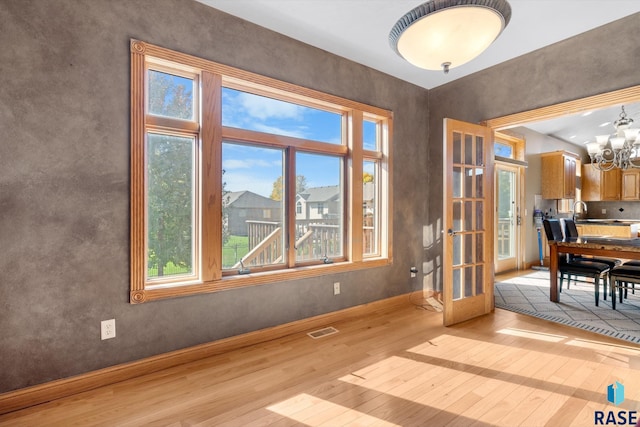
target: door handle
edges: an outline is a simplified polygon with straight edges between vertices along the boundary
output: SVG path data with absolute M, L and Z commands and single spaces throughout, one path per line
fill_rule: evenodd
M 448 229 L 447 234 L 450 236 L 454 236 L 458 233 L 457 232 L 452 230 L 453 229 Z

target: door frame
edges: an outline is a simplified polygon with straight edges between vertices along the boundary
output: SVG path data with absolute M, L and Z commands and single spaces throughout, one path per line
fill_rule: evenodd
M 640 84 L 631 87 L 565 102 L 522 112 L 494 118 L 483 121 L 479 124 L 487 127 L 491 132 L 495 132 L 537 121 L 560 117 L 564 115 L 583 112 L 631 102 L 640 102 Z M 447 253 L 447 247 L 446 242 L 443 251 L 443 290 L 447 290 L 446 279 L 450 274 L 447 270 L 447 258 L 451 255 Z M 493 269 L 493 263 L 491 263 L 492 276 L 490 287 L 493 292 L 495 276 Z M 443 321 L 447 325 L 446 313 L 447 309 L 447 301 L 445 297 L 445 302 Z M 449 208 L 446 204 L 446 192 L 443 198 L 444 212 Z M 446 161 L 446 150 L 442 157 L 445 163 Z M 447 174 L 446 163 L 442 174 Z M 525 221 L 529 221 L 528 215 L 525 215 Z M 444 134 L 446 138 L 446 126 Z M 446 240 L 446 234 L 442 237 Z

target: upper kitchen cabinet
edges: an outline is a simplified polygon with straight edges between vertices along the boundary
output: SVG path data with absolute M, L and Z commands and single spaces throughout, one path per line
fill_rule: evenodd
M 567 151 L 556 151 L 541 154 L 542 190 L 542 199 L 576 199 L 576 187 L 578 171 L 580 167 L 580 162 L 578 159 L 578 155 Z
M 640 200 L 640 169 L 630 169 L 622 171 L 621 190 L 621 200 L 634 201 Z
M 621 182 L 622 184 L 620 169 L 615 168 L 608 171 L 601 171 L 597 169 L 591 164 L 585 164 L 582 169 L 582 201 L 608 201 L 621 199 Z

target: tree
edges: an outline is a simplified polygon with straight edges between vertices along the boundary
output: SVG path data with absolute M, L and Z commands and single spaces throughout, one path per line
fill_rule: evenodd
M 165 275 L 164 267 L 171 262 L 183 272 L 191 272 L 193 267 L 192 240 L 193 233 L 192 222 L 194 205 L 193 194 L 193 142 L 192 138 L 155 134 L 148 134 L 147 193 L 148 225 L 148 259 L 149 269 L 157 265 L 157 277 Z
M 282 201 L 283 181 L 283 177 L 279 176 L 273 184 L 273 189 L 270 198 L 277 201 Z M 307 187 L 306 177 L 302 175 L 298 175 L 296 178 L 296 193 L 302 193 Z
M 364 172 L 363 175 L 363 183 L 374 182 L 374 176 L 371 174 L 367 172 Z

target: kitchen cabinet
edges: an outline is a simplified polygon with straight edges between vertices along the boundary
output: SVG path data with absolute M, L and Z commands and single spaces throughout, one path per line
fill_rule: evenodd
M 565 151 L 553 151 L 555 152 L 541 153 L 542 166 L 541 170 L 542 174 L 542 187 L 541 191 L 543 199 L 576 199 L 577 169 L 580 163 L 576 154 Z
M 631 169 L 622 171 L 621 188 L 621 200 L 635 201 L 640 200 L 640 169 Z
M 582 187 L 581 196 L 583 201 L 597 201 L 620 200 L 621 196 L 621 184 L 622 182 L 620 169 L 615 168 L 608 171 L 601 171 L 597 169 L 591 164 L 585 164 L 582 168 Z

